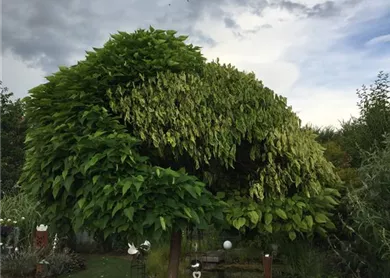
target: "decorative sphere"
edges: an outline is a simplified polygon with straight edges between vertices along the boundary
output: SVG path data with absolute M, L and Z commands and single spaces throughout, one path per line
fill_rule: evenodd
M 228 250 L 232 248 L 232 243 L 231 242 L 227 240 L 227 242 L 226 240 L 223 244 L 224 249 Z

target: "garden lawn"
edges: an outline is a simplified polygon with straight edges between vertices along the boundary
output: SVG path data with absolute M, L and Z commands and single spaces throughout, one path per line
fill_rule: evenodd
M 64 275 L 61 276 L 61 278 L 68 278 L 66 277 L 75 278 L 123 278 L 121 277 L 137 278 L 136 276 L 132 277 L 131 274 L 130 263 L 129 259 L 114 256 L 96 255 L 90 255 L 86 261 L 87 269 L 82 271 Z

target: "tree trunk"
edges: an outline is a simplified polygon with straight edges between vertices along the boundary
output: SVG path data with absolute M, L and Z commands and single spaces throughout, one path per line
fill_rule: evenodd
M 168 278 L 178 278 L 179 276 L 179 268 L 181 251 L 182 231 L 175 231 L 177 232 L 172 232 L 171 238 L 170 249 L 170 257 L 168 269 Z

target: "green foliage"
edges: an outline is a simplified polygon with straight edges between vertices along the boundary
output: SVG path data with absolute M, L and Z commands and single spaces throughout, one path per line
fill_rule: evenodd
M 27 147 L 27 156 L 23 180 L 25 189 L 45 201 L 46 216 L 64 231 L 75 230 L 86 227 L 93 233 L 104 232 L 105 238 L 112 234 L 152 236 L 157 240 L 162 240 L 161 234 L 179 228 L 183 228 L 192 223 L 201 227 L 211 220 L 211 212 L 215 212 L 216 207 L 213 203 L 211 194 L 204 189 L 204 185 L 194 177 L 185 174 L 184 170 L 174 171 L 169 168 L 156 167 L 149 164 L 147 158 L 139 154 L 139 142 L 111 112 L 104 107 L 104 99 L 99 99 L 93 87 L 89 87 L 91 79 L 83 76 L 92 60 L 105 57 L 107 49 L 111 49 L 113 42 L 109 41 L 106 49 L 97 52 L 97 56 L 90 53 L 86 62 L 69 69 L 64 69 L 49 79 L 50 83 L 38 87 L 31 91 L 31 97 L 28 101 L 28 115 L 31 123 L 26 141 Z M 142 42 L 145 34 L 141 31 L 129 37 L 125 33 L 115 37 L 114 41 L 124 38 L 131 47 L 133 38 Z M 147 72 L 149 66 L 151 74 L 155 68 L 146 63 L 142 73 Z M 190 47 L 184 47 L 183 51 L 192 51 L 195 58 L 198 52 Z M 172 44 L 182 47 L 182 37 Z M 189 57 L 188 67 L 194 67 L 193 61 Z M 104 82 L 100 79 L 98 88 L 104 88 Z M 148 39 L 137 47 L 141 47 L 149 43 Z M 182 67 L 174 64 L 172 70 Z M 175 50 L 167 47 L 168 54 Z M 85 91 L 79 92 L 83 88 L 89 88 Z M 168 32 L 168 37 L 172 38 L 172 34 Z M 154 34 L 160 31 L 150 31 Z M 94 64 L 96 70 L 98 65 Z
M 24 103 L 19 99 L 12 101 L 13 93 L 8 93 L 7 87 L 3 87 L 2 83 L 0 80 L 1 102 L 1 115 L 0 119 L 1 129 L 1 191 L 6 194 L 13 193 L 17 191 L 15 187 L 19 178 L 24 160 L 24 141 L 26 129 L 26 122 L 24 119 Z
M 4 222 L 0 225 L 10 225 L 19 227 L 21 231 L 19 241 L 20 245 L 25 245 L 31 243 L 32 238 L 32 234 L 36 226 L 40 224 L 42 219 L 41 216 L 42 211 L 41 204 L 33 197 L 29 195 L 24 192 L 20 192 L 16 195 L 11 196 L 7 195 L 3 197 L 0 203 L 0 217 Z M 9 223 L 6 220 L 11 219 Z M 15 224 L 12 222 L 14 221 L 18 222 Z
M 335 170 L 340 178 L 348 188 L 354 188 L 360 186 L 361 184 L 359 176 L 357 169 L 352 167 L 352 162 L 353 158 L 349 154 L 343 143 L 342 130 L 335 130 L 329 127 L 325 128 L 318 128 L 308 127 L 312 130 L 318 135 L 316 139 L 325 149 L 324 154 L 325 158 L 335 166 Z M 342 193 L 344 193 L 345 189 L 341 189 Z
M 362 160 L 361 152 L 370 151 L 376 146 L 380 148 L 385 147 L 382 143 L 384 134 L 390 132 L 390 85 L 389 74 L 385 74 L 384 72 L 380 72 L 374 83 L 369 88 L 363 85 L 361 89 L 356 92 L 360 100 L 358 104 L 360 115 L 359 117 L 343 123 L 342 128 L 342 135 L 343 145 L 352 158 L 352 166 L 359 167 Z
M 332 141 L 339 141 L 340 139 L 340 131 L 331 126 L 322 127 L 318 127 L 311 125 L 306 125 L 305 124 L 304 129 L 312 131 L 317 135 L 316 140 L 318 143 L 323 144 Z
M 287 234 L 291 240 L 295 240 L 298 234 L 312 235 L 314 231 L 326 236 L 326 230 L 333 230 L 335 227 L 331 220 L 332 213 L 328 212 L 335 208 L 337 204 L 337 200 L 340 196 L 337 190 L 328 188 L 314 197 L 308 198 L 302 194 L 296 194 L 291 197 L 283 198 L 266 199 L 260 203 L 250 198 L 240 196 L 238 192 L 227 201 L 228 205 L 225 212 L 228 222 L 237 229 L 243 231 L 247 228 L 253 229 L 257 228 L 260 233 L 278 233 L 283 232 Z
M 345 224 L 347 229 L 355 234 L 352 248 L 348 253 L 349 256 L 353 255 L 358 257 L 359 263 L 365 265 L 360 265 L 362 272 L 367 273 L 368 277 L 386 277 L 390 275 L 390 267 L 389 263 L 390 257 L 390 207 L 389 203 L 390 193 L 390 138 L 388 135 L 383 150 L 378 149 L 372 153 L 368 154 L 364 158 L 362 167 L 359 169 L 363 184 L 361 187 L 354 190 L 348 195 L 349 199 L 350 214 L 351 218 Z
M 90 231 L 95 232 L 104 231 L 104 237 L 114 233 L 127 235 L 136 234 L 144 236 L 154 236 L 157 241 L 166 230 L 170 231 L 175 227 L 183 228 L 190 223 L 201 226 L 210 221 L 212 217 L 207 213 L 214 210 L 211 194 L 204 190 L 204 184 L 200 182 L 194 177 L 186 175 L 184 171 L 174 171 L 168 168 L 152 167 L 146 163 L 146 158 L 139 155 L 137 151 L 137 140 L 125 132 L 124 128 L 115 120 L 109 117 L 106 109 L 94 106 L 88 111 L 80 112 L 78 122 L 86 123 L 86 127 L 79 125 L 80 133 L 76 132 L 76 138 L 68 137 L 69 143 L 60 135 L 61 143 L 67 147 L 68 156 L 61 161 L 52 161 L 57 163 L 59 171 L 54 175 L 49 155 L 38 167 L 36 171 L 40 171 L 41 177 L 29 177 L 25 187 L 45 199 L 46 214 L 49 219 L 56 220 L 63 225 L 66 219 L 76 231 L 83 227 L 88 227 Z M 52 136 L 54 144 L 48 144 L 54 150 L 59 151 L 60 146 L 55 143 L 57 138 Z M 105 127 L 104 131 L 99 128 Z
M 85 269 L 85 259 L 73 252 L 65 250 L 58 252 L 51 252 L 47 257 L 46 255 L 45 260 L 49 263 L 47 269 L 47 273 L 44 273 L 49 277 L 57 277 L 61 275 L 79 271 Z
M 331 259 L 333 254 L 328 251 L 320 249 L 311 242 L 300 241 L 298 242 L 290 243 L 286 242 L 281 245 L 280 256 L 282 259 L 283 263 L 286 267 L 283 277 L 292 278 L 310 277 L 313 278 L 329 278 L 346 277 L 340 275 L 332 266 L 333 263 Z
M 14 252 L 8 255 L 4 255 L 4 254 L 0 257 L 1 261 L 1 277 L 13 277 L 17 278 L 22 277 L 34 277 L 36 270 L 36 265 L 39 261 L 39 257 L 40 253 L 36 251 L 31 248 L 25 249 L 22 248 L 19 252 Z
M 228 221 L 238 229 L 257 228 L 263 231 L 273 232 L 279 226 L 293 238 L 295 231 L 310 233 L 314 230 L 324 234 L 326 229 L 334 228 L 328 213 L 337 203 L 339 179 L 332 166 L 323 156 L 323 148 L 315 141 L 313 132 L 300 129 L 300 121 L 287 105 L 286 100 L 267 88 L 251 74 L 242 73 L 230 65 L 222 65 L 217 62 L 206 63 L 198 48 L 184 44 L 185 37 L 175 37 L 173 31 L 139 30 L 132 34 L 118 33 L 102 48 L 88 53 L 86 59 L 47 78 L 49 82 L 31 90 L 27 112 L 30 127 L 26 139 L 27 151 L 22 183 L 27 190 L 45 202 L 47 217 L 64 230 L 86 228 L 95 233 L 103 233 L 105 238 L 112 234 L 151 236 L 159 240 L 163 234 L 192 225 L 203 228 L 215 218 L 222 219 L 223 215 L 218 209 L 227 202 Z M 252 203 L 253 207 L 247 209 L 244 215 L 229 214 L 237 200 L 244 207 Z M 205 189 L 205 182 L 213 192 L 238 192 L 238 196 L 227 195 L 216 199 Z M 306 216 L 313 218 L 309 228 Z M 281 202 L 280 206 L 272 204 L 276 200 Z
M 146 271 L 149 277 L 160 278 L 165 278 L 167 272 L 169 261 L 169 247 L 167 244 L 163 244 L 163 245 L 155 247 L 152 252 L 148 255 L 146 263 Z M 184 255 L 180 258 L 183 259 L 180 264 L 179 273 L 180 277 L 186 277 L 188 274 L 187 266 L 188 268 L 189 263 L 184 260 Z

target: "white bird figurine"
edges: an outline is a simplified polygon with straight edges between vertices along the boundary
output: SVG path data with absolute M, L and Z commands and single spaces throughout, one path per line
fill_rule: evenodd
M 151 243 L 147 240 L 145 240 L 145 242 L 140 245 L 140 249 L 142 249 L 142 250 L 147 252 L 149 251 L 151 247 Z
M 201 265 L 200 264 L 197 260 L 196 263 L 190 266 L 193 268 L 197 268 Z
M 137 249 L 133 243 L 132 244 L 128 243 L 129 248 L 128 250 L 128 254 L 133 255 L 135 255 L 139 253 L 138 249 Z

